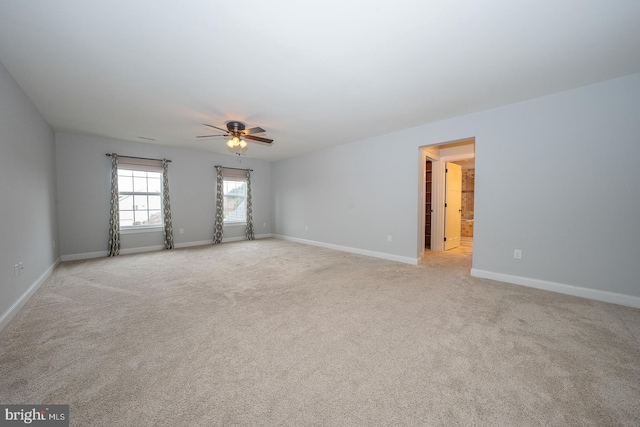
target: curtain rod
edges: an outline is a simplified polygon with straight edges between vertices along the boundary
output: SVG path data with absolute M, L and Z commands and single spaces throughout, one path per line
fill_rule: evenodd
M 215 167 L 223 167 L 225 169 L 241 170 L 248 171 L 253 171 L 253 169 L 247 169 L 237 168 L 227 167 L 219 165 L 215 165 Z
M 160 159 L 146 158 L 142 157 L 128 156 L 123 155 L 120 157 L 126 157 L 136 159 L 149 160 L 153 160 L 158 161 L 165 160 L 170 163 L 172 161 L 168 159 Z M 111 157 L 112 155 L 112 153 L 106 153 L 106 156 Z

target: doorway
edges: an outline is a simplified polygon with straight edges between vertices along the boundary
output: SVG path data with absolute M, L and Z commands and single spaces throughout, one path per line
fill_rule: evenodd
M 421 232 L 419 252 L 422 257 L 426 252 L 461 252 L 471 254 L 473 246 L 474 227 L 475 163 L 475 138 L 447 142 L 430 146 L 420 147 L 422 176 L 420 188 L 421 199 L 420 208 L 420 228 Z M 452 170 L 449 177 L 448 170 Z

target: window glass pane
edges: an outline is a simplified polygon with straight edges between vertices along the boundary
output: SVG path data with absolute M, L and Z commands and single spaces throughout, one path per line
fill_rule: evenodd
M 246 182 L 236 181 L 224 181 L 224 195 L 246 195 Z
M 130 171 L 126 171 L 129 172 L 129 176 L 123 175 L 118 174 L 118 191 L 125 192 L 129 192 L 133 191 L 133 183 Z
M 134 225 L 148 225 L 149 216 L 148 215 L 148 211 L 144 210 L 145 211 L 135 211 L 134 214 Z
M 119 216 L 120 214 L 120 226 L 123 227 L 132 226 L 133 224 L 133 212 L 131 211 L 120 211 Z
M 162 172 L 148 172 L 148 177 L 154 179 L 162 179 Z
M 224 221 L 234 222 L 239 221 L 241 222 L 246 221 L 246 200 L 244 197 L 234 196 L 224 196 Z
M 136 177 L 145 177 L 147 176 L 147 172 L 143 171 L 135 171 L 134 169 L 133 174 L 133 176 Z
M 121 176 L 125 177 L 130 177 L 132 176 L 132 172 L 131 170 L 118 168 L 118 175 L 119 177 Z
M 150 210 L 149 213 L 149 224 L 154 225 L 158 225 L 162 224 L 162 218 L 161 211 L 159 210 Z
M 133 179 L 134 187 L 133 191 L 136 192 L 147 192 L 147 181 L 146 177 L 134 177 Z M 134 174 L 136 173 L 135 171 Z
M 148 208 L 150 209 L 157 210 L 161 210 L 162 206 L 161 196 L 157 196 L 149 195 L 148 198 Z
M 148 181 L 148 192 L 160 193 L 162 192 L 162 188 L 161 179 L 159 178 L 149 178 Z
M 133 196 L 131 195 L 119 195 L 119 207 L 121 211 L 124 210 L 133 210 Z
M 134 206 L 134 210 L 138 211 L 139 210 L 144 210 L 148 209 L 147 195 L 134 195 L 133 198 L 134 199 L 133 204 Z

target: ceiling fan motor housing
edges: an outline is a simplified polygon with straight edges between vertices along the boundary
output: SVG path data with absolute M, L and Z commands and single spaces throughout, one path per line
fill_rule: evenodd
M 229 132 L 236 133 L 240 131 L 242 131 L 246 128 L 244 123 L 237 121 L 231 121 L 227 122 L 227 128 Z

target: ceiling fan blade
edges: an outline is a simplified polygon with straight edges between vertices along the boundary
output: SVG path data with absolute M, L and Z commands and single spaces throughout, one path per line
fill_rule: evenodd
M 206 124 L 204 124 L 204 125 L 221 131 L 225 133 L 229 132 L 228 131 L 227 129 L 223 129 L 212 125 Z
M 243 135 L 243 138 L 250 140 L 267 145 L 271 145 L 273 141 L 272 139 L 269 139 L 255 136 L 251 135 Z
M 259 127 L 255 127 L 246 130 L 243 132 L 247 135 L 251 135 L 259 133 L 263 133 L 266 132 L 263 128 Z
M 196 136 L 196 138 L 200 138 L 217 137 L 225 137 L 229 135 L 203 135 L 201 136 Z

